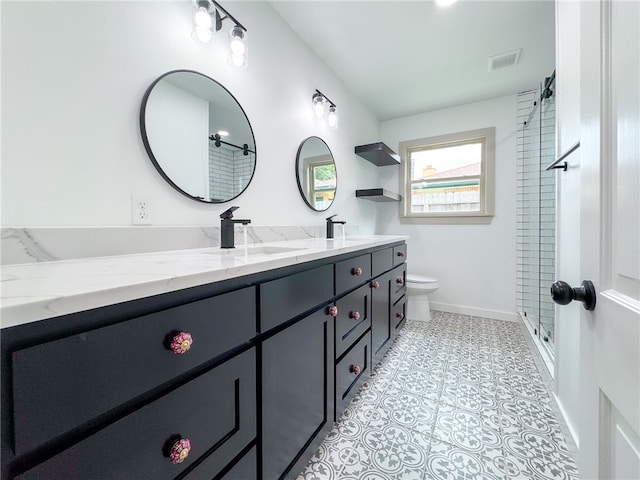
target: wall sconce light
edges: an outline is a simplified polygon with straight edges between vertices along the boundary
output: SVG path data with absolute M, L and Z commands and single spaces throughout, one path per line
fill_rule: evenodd
M 312 105 L 314 118 L 319 119 L 324 118 L 326 112 L 326 120 L 329 127 L 333 129 L 338 129 L 338 121 L 337 106 L 322 93 L 316 89 L 312 97 Z
M 247 41 L 247 29 L 239 22 L 215 0 L 194 0 L 193 7 L 193 27 L 192 38 L 197 41 L 205 44 L 211 42 L 214 37 L 214 32 L 221 30 L 223 21 L 227 18 L 231 20 L 234 24 L 229 31 L 229 63 L 236 67 L 246 67 L 248 50 Z M 220 15 L 221 11 L 225 16 Z

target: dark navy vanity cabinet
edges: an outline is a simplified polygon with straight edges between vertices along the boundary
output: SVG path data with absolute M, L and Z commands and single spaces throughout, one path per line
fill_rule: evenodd
M 296 477 L 405 322 L 406 244 L 398 242 L 137 300 L 12 327 L 2 330 L 2 479 L 131 479 L 278 480 Z

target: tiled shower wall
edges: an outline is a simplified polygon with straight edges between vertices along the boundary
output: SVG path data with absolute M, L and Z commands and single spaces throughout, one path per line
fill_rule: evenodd
M 216 147 L 212 141 L 209 148 L 209 163 L 210 195 L 211 199 L 216 200 L 230 199 L 238 195 L 248 183 L 251 178 L 255 161 L 255 155 L 250 152 L 245 156 L 241 150 L 233 150 L 222 147 Z
M 545 171 L 545 167 L 555 159 L 555 96 L 545 99 L 540 105 L 540 91 L 535 90 L 518 94 L 517 109 L 518 132 L 517 145 L 517 285 L 516 290 L 518 310 L 527 318 L 542 340 L 554 344 L 554 307 L 549 294 L 550 285 L 554 281 L 555 261 L 555 170 Z

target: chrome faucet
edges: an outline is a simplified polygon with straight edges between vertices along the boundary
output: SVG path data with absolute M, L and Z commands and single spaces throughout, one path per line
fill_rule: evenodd
M 326 225 L 326 238 L 331 239 L 335 238 L 334 237 L 334 224 L 346 224 L 346 221 L 333 221 L 332 218 L 338 215 L 334 214 L 326 219 L 327 224 Z
M 243 225 L 251 224 L 251 220 L 247 219 L 233 219 L 233 212 L 240 207 L 232 206 L 220 215 L 221 221 L 221 237 L 220 248 L 235 248 L 235 243 L 234 226 L 237 222 Z

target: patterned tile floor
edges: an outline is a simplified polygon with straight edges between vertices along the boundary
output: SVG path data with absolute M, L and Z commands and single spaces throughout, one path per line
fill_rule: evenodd
M 578 472 L 554 411 L 552 401 L 534 360 L 522 326 L 517 323 L 433 311 L 429 322 L 409 321 L 392 347 L 354 398 L 297 480 L 439 480 L 578 479 Z

